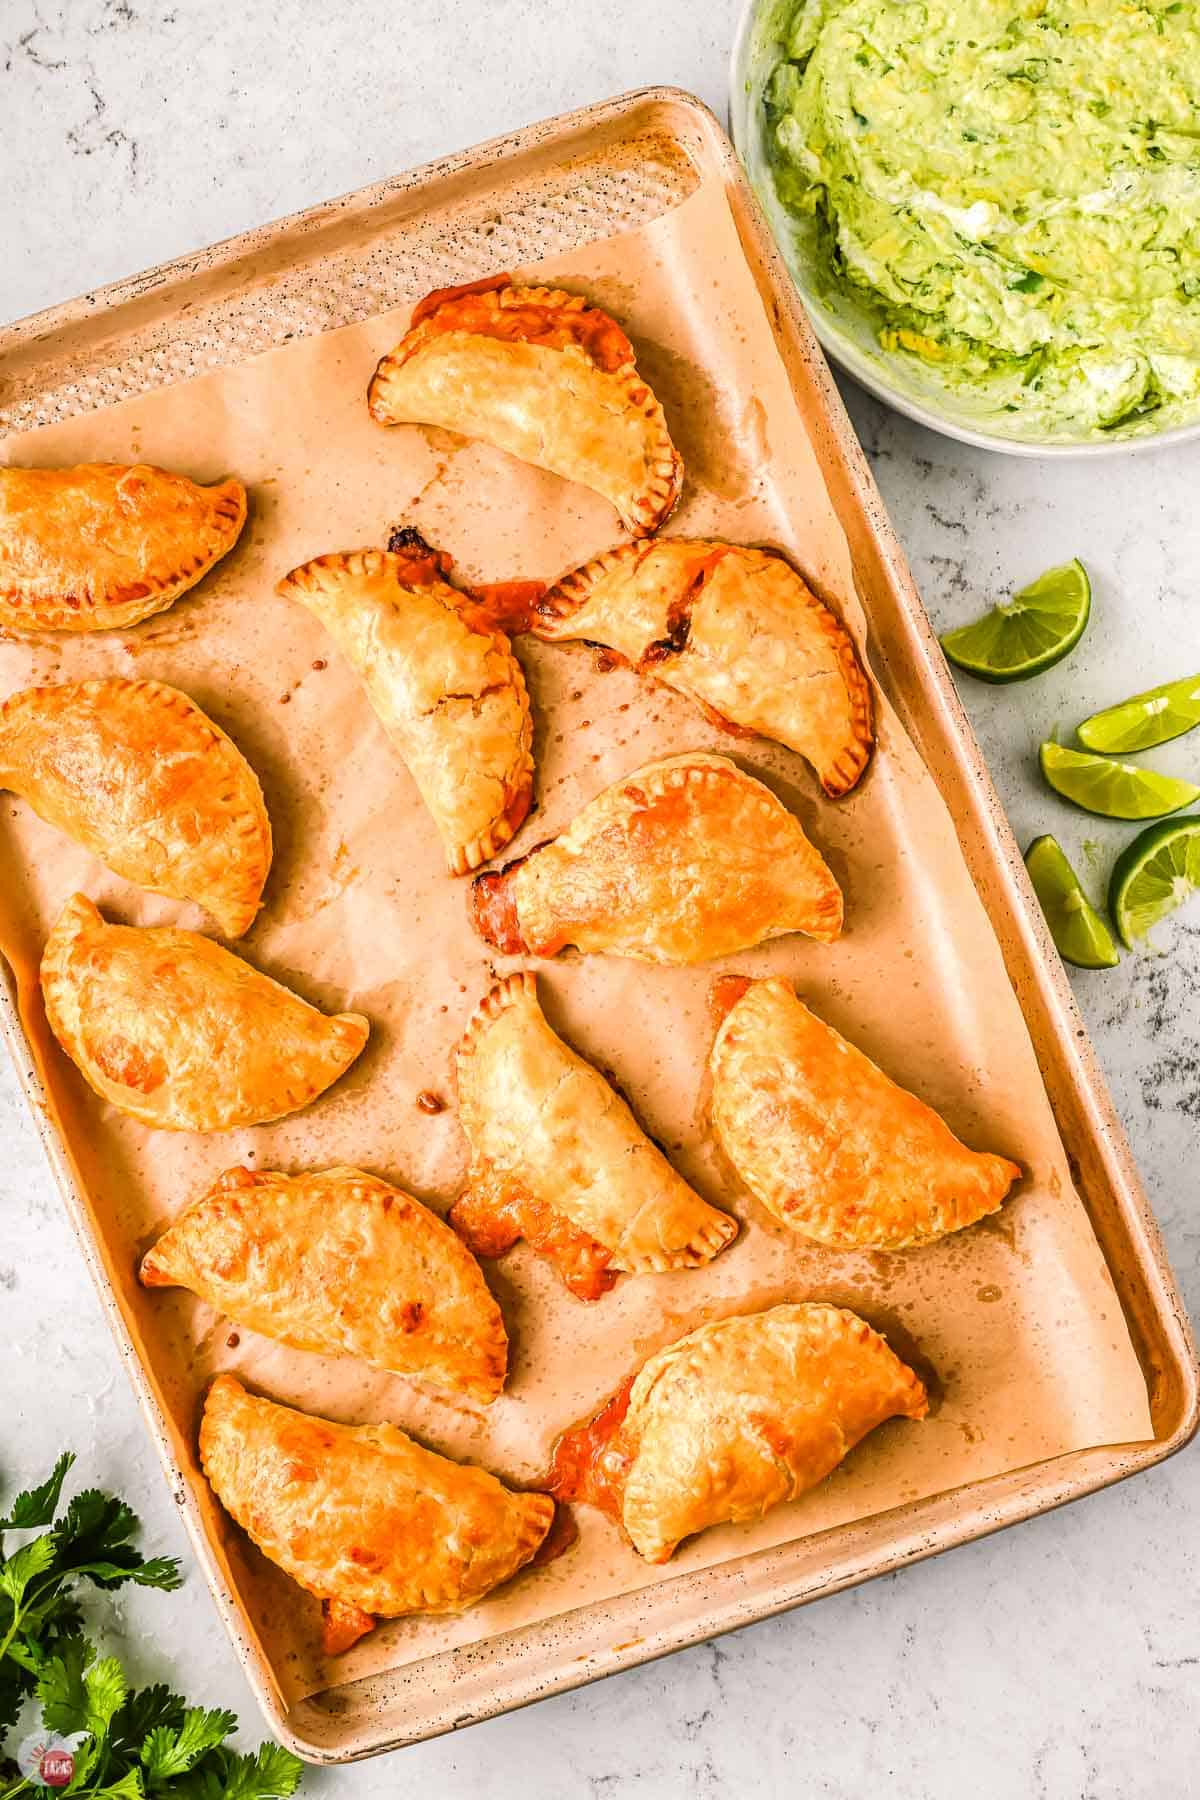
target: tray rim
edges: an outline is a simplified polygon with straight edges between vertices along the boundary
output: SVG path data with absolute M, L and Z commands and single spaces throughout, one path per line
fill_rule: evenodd
M 678 86 L 651 85 L 545 119 L 114 282 L 0 328 L 0 350 L 49 342 L 86 321 L 98 321 L 168 283 L 233 270 L 242 259 L 289 235 L 301 243 L 335 220 L 364 214 L 383 203 L 517 158 L 548 141 L 582 136 L 632 119 L 639 110 L 673 107 L 688 116 L 752 236 L 783 328 L 784 317 L 824 409 L 823 427 L 852 500 L 861 512 L 904 618 L 920 674 L 1005 896 L 1007 916 L 1049 1019 L 1072 1090 L 1080 1102 L 1147 1288 L 1180 1398 L 1174 1423 L 1164 1437 L 1068 1453 L 700 1572 L 709 1588 L 729 1588 L 744 1565 L 798 1563 L 804 1548 L 828 1537 L 846 1541 L 819 1578 L 797 1591 L 786 1583 L 764 1605 L 726 1596 L 684 1628 L 668 1628 L 584 1657 L 563 1657 L 549 1679 L 519 1678 L 508 1698 L 487 1700 L 425 1729 L 359 1735 L 349 1746 L 330 1746 L 300 1732 L 294 1720 L 312 1701 L 285 1710 L 266 1660 L 242 1620 L 240 1604 L 220 1566 L 184 1472 L 176 1460 L 166 1419 L 87 1222 L 72 1159 L 36 1070 L 8 978 L 0 983 L 0 1027 L 81 1250 L 223 1622 L 272 1732 L 310 1763 L 337 1764 L 399 1748 L 657 1658 L 1020 1522 L 1152 1467 L 1185 1446 L 1200 1428 L 1200 1360 L 1136 1166 L 1065 974 L 1034 899 L 1019 852 L 870 470 L 800 300 L 730 141 L 710 107 Z M 672 1585 L 670 1579 L 610 1604 L 647 1599 Z M 543 1630 L 537 1623 L 487 1643 L 510 1642 Z M 890 1551 L 871 1548 L 885 1524 L 893 1537 Z M 324 1691 L 333 1694 L 381 1680 L 375 1677 Z M 962 1511 L 962 1495 L 978 1498 L 973 1514 Z M 1123 1309 L 1122 1287 L 1100 1242 Z M 1134 1347 L 1151 1386 L 1151 1373 L 1135 1336 Z M 1030 999 L 1017 991 L 1027 1026 Z M 596 1611 L 581 1607 L 568 1620 Z

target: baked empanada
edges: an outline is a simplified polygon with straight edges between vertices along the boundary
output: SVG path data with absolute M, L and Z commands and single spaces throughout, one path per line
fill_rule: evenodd
M 637 1274 L 698 1267 L 715 1257 L 737 1234 L 736 1222 L 698 1197 L 644 1133 L 613 1086 L 553 1033 L 539 1006 L 533 975 L 511 975 L 488 995 L 468 1027 L 457 1056 L 460 1119 L 472 1150 L 467 1190 L 451 1210 L 450 1220 L 479 1255 L 500 1256 L 521 1236 L 554 1264 L 567 1287 L 580 1298 L 597 1299 L 621 1272 Z
M 47 1018 L 59 1042 L 97 1094 L 148 1125 L 171 1130 L 215 1131 L 270 1121 L 305 1107 L 345 1072 L 366 1044 L 368 1020 L 352 1013 L 328 1017 L 208 938 L 183 930 L 108 925 L 87 897 L 77 893 L 64 907 L 45 946 L 41 964 L 41 984 Z
M 894 1083 L 859 1050 L 808 1010 L 784 980 L 728 978 L 716 988 L 717 1007 L 728 1007 L 711 1050 L 712 1114 L 717 1136 L 740 1178 L 774 1217 L 805 1236 L 831 1247 L 898 1249 L 925 1243 L 970 1225 L 998 1209 L 1023 1170 L 1005 1157 L 966 1149 L 932 1109 Z
M 147 1287 L 184 1286 L 237 1323 L 298 1349 L 356 1356 L 390 1372 L 429 1381 L 489 1403 L 501 1392 L 507 1367 L 507 1337 L 499 1309 L 477 1264 L 454 1231 L 432 1212 L 398 1189 L 357 1169 L 341 1167 L 294 1176 L 239 1167 L 228 1170 L 172 1224 L 142 1260 L 139 1276 Z
M 510 840 L 528 813 L 532 791 L 531 714 L 523 674 L 507 639 L 478 603 L 443 579 L 441 559 L 412 531 L 396 534 L 396 550 L 325 555 L 289 572 L 277 590 L 302 602 L 323 624 L 362 679 L 374 711 L 410 771 L 445 844 L 450 872 L 461 875 L 479 866 Z
M 638 669 L 696 699 L 722 721 L 781 742 L 809 760 L 829 796 L 842 796 L 856 784 L 869 759 L 873 742 L 871 692 L 849 634 L 781 554 L 715 542 L 664 539 L 618 547 L 565 576 L 536 604 L 531 629 L 548 641 L 580 639 L 611 648 Z
M 536 1553 L 554 1518 L 555 1502 L 543 1493 L 512 1491 L 490 1473 L 428 1451 L 392 1424 L 344 1426 L 253 1396 L 232 1375 L 222 1374 L 209 1387 L 200 1432 L 200 1455 L 205 1474 L 220 1501 L 265 1556 L 326 1605 L 326 1652 L 334 1655 L 382 1617 L 463 1611 L 512 1576 Z
M 826 1478 L 864 1436 L 893 1415 L 921 1420 L 928 1410 L 924 1385 L 865 1321 L 850 1311 L 826 1303 L 787 1304 L 705 1325 L 652 1357 L 591 1422 L 566 1433 L 557 1446 L 550 1488 L 559 1498 L 597 1505 L 620 1524 L 638 1552 L 650 1563 L 667 1562 L 682 1540 L 713 1525 L 757 1519 L 778 1503 L 794 1499 Z
M 843 896 L 829 869 L 796 820 L 766 787 L 721 756 L 692 751 L 644 766 L 591 800 L 564 833 L 498 872 L 477 876 L 472 888 L 473 920 L 484 939 L 504 953 L 551 957 L 567 945 L 665 963 L 697 963 L 737 953 L 773 937 L 799 930 L 825 943 L 838 938 L 843 920 Z
M 87 464 L 69 468 L 0 468 L 0 624 L 21 632 L 54 630 L 95 631 L 130 626 L 164 609 L 199 581 L 235 545 L 246 519 L 246 494 L 241 482 L 231 480 L 205 487 L 175 473 L 144 465 Z
M 633 347 L 616 322 L 579 296 L 550 288 L 521 288 L 500 276 L 431 294 L 415 308 L 410 328 L 396 348 L 380 362 L 368 390 L 370 416 L 383 425 L 424 422 L 486 441 L 527 462 L 593 489 L 610 501 L 633 536 L 649 535 L 659 527 L 678 499 L 683 470 L 657 399 L 636 371 Z
M 21 794 L 40 817 L 74 838 L 119 875 L 151 891 L 205 906 L 228 937 L 241 936 L 254 920 L 271 860 L 271 830 L 259 782 L 235 744 L 186 695 L 164 683 L 110 677 L 25 689 L 0 705 L 0 786 Z

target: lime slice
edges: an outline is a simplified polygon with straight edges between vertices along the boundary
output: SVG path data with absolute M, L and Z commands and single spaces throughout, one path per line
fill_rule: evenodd
M 1091 599 L 1090 581 L 1082 564 L 1076 560 L 1046 572 L 976 622 L 943 635 L 942 647 L 949 661 L 986 682 L 1005 683 L 1027 679 L 1055 665 L 1077 644 L 1088 622 Z
M 1200 674 L 1185 679 L 1160 685 L 1089 717 L 1078 728 L 1078 739 L 1090 750 L 1111 754 L 1152 748 L 1182 735 L 1200 724 Z
M 1130 948 L 1200 887 L 1200 816 L 1192 815 L 1183 819 L 1160 822 L 1141 832 L 1116 861 L 1109 886 L 1109 908 L 1123 943 Z
M 1088 812 L 1110 818 L 1131 820 L 1156 818 L 1180 810 L 1200 797 L 1200 788 L 1134 764 L 1070 749 L 1047 740 L 1041 745 L 1039 755 L 1043 776 L 1054 790 Z
M 1108 968 L 1118 965 L 1119 955 L 1108 927 L 1088 900 L 1066 856 L 1053 836 L 1045 835 L 1034 839 L 1025 854 L 1026 866 L 1056 946 L 1064 961 L 1081 968 Z

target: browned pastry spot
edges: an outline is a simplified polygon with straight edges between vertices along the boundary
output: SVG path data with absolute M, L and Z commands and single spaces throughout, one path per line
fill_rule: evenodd
M 614 319 L 579 296 L 559 289 L 518 287 L 503 276 L 431 294 L 414 310 L 409 331 L 378 366 L 368 389 L 369 415 L 381 425 L 419 424 L 438 427 L 482 440 L 539 467 L 591 488 L 611 501 L 631 535 L 642 537 L 656 531 L 678 500 L 683 471 L 659 403 L 637 371 L 631 342 Z
M 79 632 L 127 628 L 160 611 L 201 580 L 235 545 L 246 519 L 246 491 L 234 479 L 207 488 L 178 474 L 151 466 L 95 463 L 66 468 L 0 467 L 0 625 L 19 632 L 58 630 Z
M 928 1400 L 921 1380 L 865 1321 L 846 1309 L 809 1302 L 726 1318 L 695 1330 L 655 1355 L 603 1405 L 597 1416 L 565 1433 L 556 1446 L 547 1486 L 554 1495 L 598 1507 L 617 1522 L 640 1554 L 651 1563 L 667 1562 L 682 1539 L 715 1524 L 755 1520 L 779 1502 L 792 1500 L 827 1477 L 862 1437 L 893 1416 L 924 1419 Z
M 447 581 L 450 562 L 407 525 L 392 532 L 389 549 L 328 554 L 294 569 L 278 585 L 278 593 L 299 600 L 320 620 L 361 677 L 375 714 L 413 777 L 444 843 L 450 873 L 464 875 L 494 856 L 517 832 L 531 806 L 533 774 L 531 713 L 523 673 L 507 638 L 481 601 Z
M 556 1504 L 548 1494 L 512 1491 L 489 1472 L 433 1453 L 391 1424 L 345 1426 L 251 1395 L 234 1376 L 222 1374 L 211 1384 L 205 1404 L 199 1444 L 202 1467 L 218 1499 L 261 1551 L 299 1585 L 325 1603 L 325 1644 L 332 1655 L 344 1650 L 377 1620 L 419 1613 L 457 1613 L 481 1599 L 528 1564 L 551 1529 Z
M 533 976 L 512 975 L 491 991 L 472 1018 L 458 1050 L 459 1117 L 472 1152 L 466 1188 L 451 1212 L 451 1221 L 480 1256 L 502 1256 L 522 1237 L 552 1262 L 568 1289 L 580 1299 L 595 1300 L 611 1287 L 618 1272 L 642 1273 L 699 1267 L 717 1255 L 736 1235 L 736 1223 L 697 1196 L 639 1127 L 626 1103 L 607 1078 L 570 1049 L 550 1028 L 538 1004 Z
M 874 740 L 871 689 L 849 632 L 785 558 L 774 550 L 660 537 L 654 541 L 620 545 L 563 576 L 540 601 L 529 629 L 549 641 L 577 640 L 606 646 L 638 669 L 696 701 L 714 723 L 739 735 L 761 734 L 783 743 L 810 761 L 828 795 L 839 798 L 853 789 L 869 762 Z
M 802 931 L 820 941 L 832 941 L 841 933 L 843 896 L 830 870 L 794 818 L 767 788 L 723 757 L 699 752 L 676 755 L 637 770 L 590 801 L 563 833 L 501 870 L 478 878 L 472 892 L 472 920 L 483 938 L 505 953 L 550 957 L 569 944 L 587 952 L 606 952 L 671 963 L 700 962 L 736 953 L 785 932 Z

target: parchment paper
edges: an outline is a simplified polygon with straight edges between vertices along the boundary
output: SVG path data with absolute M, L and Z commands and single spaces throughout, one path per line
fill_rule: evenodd
M 462 579 L 552 578 L 618 538 L 611 509 L 584 491 L 442 432 L 372 426 L 363 399 L 372 366 L 408 323 L 402 312 L 274 350 L 246 364 L 6 442 L 7 462 L 149 459 L 208 480 L 236 472 L 251 487 L 252 515 L 240 548 L 192 596 L 130 633 L 0 646 L 0 694 L 34 681 L 113 671 L 180 684 L 232 734 L 262 778 L 277 850 L 263 914 L 242 948 L 249 959 L 325 1008 L 357 1008 L 373 1021 L 369 1047 L 345 1079 L 307 1112 L 274 1126 L 207 1137 L 150 1132 L 103 1106 L 44 1033 L 34 978 L 41 942 L 63 901 L 82 888 L 115 920 L 211 928 L 198 912 L 137 893 L 6 796 L 0 806 L 3 941 L 19 976 L 30 1029 L 120 1289 L 165 1402 L 192 1449 L 201 1393 L 214 1369 L 234 1368 L 269 1396 L 346 1421 L 391 1418 L 436 1448 L 522 1482 L 536 1480 L 561 1429 L 594 1409 L 647 1354 L 709 1318 L 786 1299 L 827 1298 L 861 1310 L 931 1382 L 931 1419 L 884 1426 L 821 1488 L 754 1525 L 706 1532 L 664 1569 L 646 1567 L 599 1514 L 580 1508 L 580 1543 L 457 1619 L 395 1621 L 329 1665 L 317 1655 L 318 1610 L 210 1505 L 208 1516 L 286 1699 L 1073 1449 L 1151 1436 L 1145 1388 L 1102 1256 L 1070 1180 L 1023 1021 L 939 795 L 885 701 L 879 705 L 880 750 L 861 789 L 843 803 L 824 802 L 802 762 L 779 748 L 722 735 L 689 703 L 622 671 L 599 673 L 590 650 L 518 643 L 536 709 L 537 809 L 510 854 L 557 832 L 592 794 L 650 758 L 689 747 L 721 750 L 769 782 L 824 851 L 847 894 L 847 933 L 833 948 L 791 937 L 734 960 L 739 971 L 788 975 L 815 1009 L 938 1109 L 969 1143 L 1016 1158 L 1030 1173 L 1000 1216 L 927 1250 L 845 1255 L 814 1248 L 773 1223 L 724 1168 L 705 1126 L 706 994 L 725 964 L 684 971 L 571 953 L 537 968 L 546 1012 L 572 1044 L 616 1075 L 645 1124 L 700 1192 L 742 1220 L 738 1242 L 705 1271 L 621 1282 L 599 1305 L 577 1303 L 524 1246 L 488 1271 L 513 1337 L 509 1390 L 485 1413 L 353 1363 L 291 1352 L 231 1326 L 185 1294 L 140 1292 L 135 1261 L 165 1222 L 226 1166 L 364 1165 L 445 1211 L 462 1177 L 466 1154 L 453 1109 L 452 1046 L 505 961 L 491 957 L 467 924 L 466 886 L 445 876 L 437 835 L 352 674 L 309 613 L 272 593 L 278 576 L 314 554 L 380 543 L 403 520 L 453 555 Z M 871 647 L 846 549 L 720 188 L 710 183 L 660 220 L 526 272 L 585 291 L 628 326 L 687 465 L 687 486 L 670 531 L 773 544 L 789 552 Z M 438 1117 L 417 1109 L 423 1089 L 448 1101 Z

